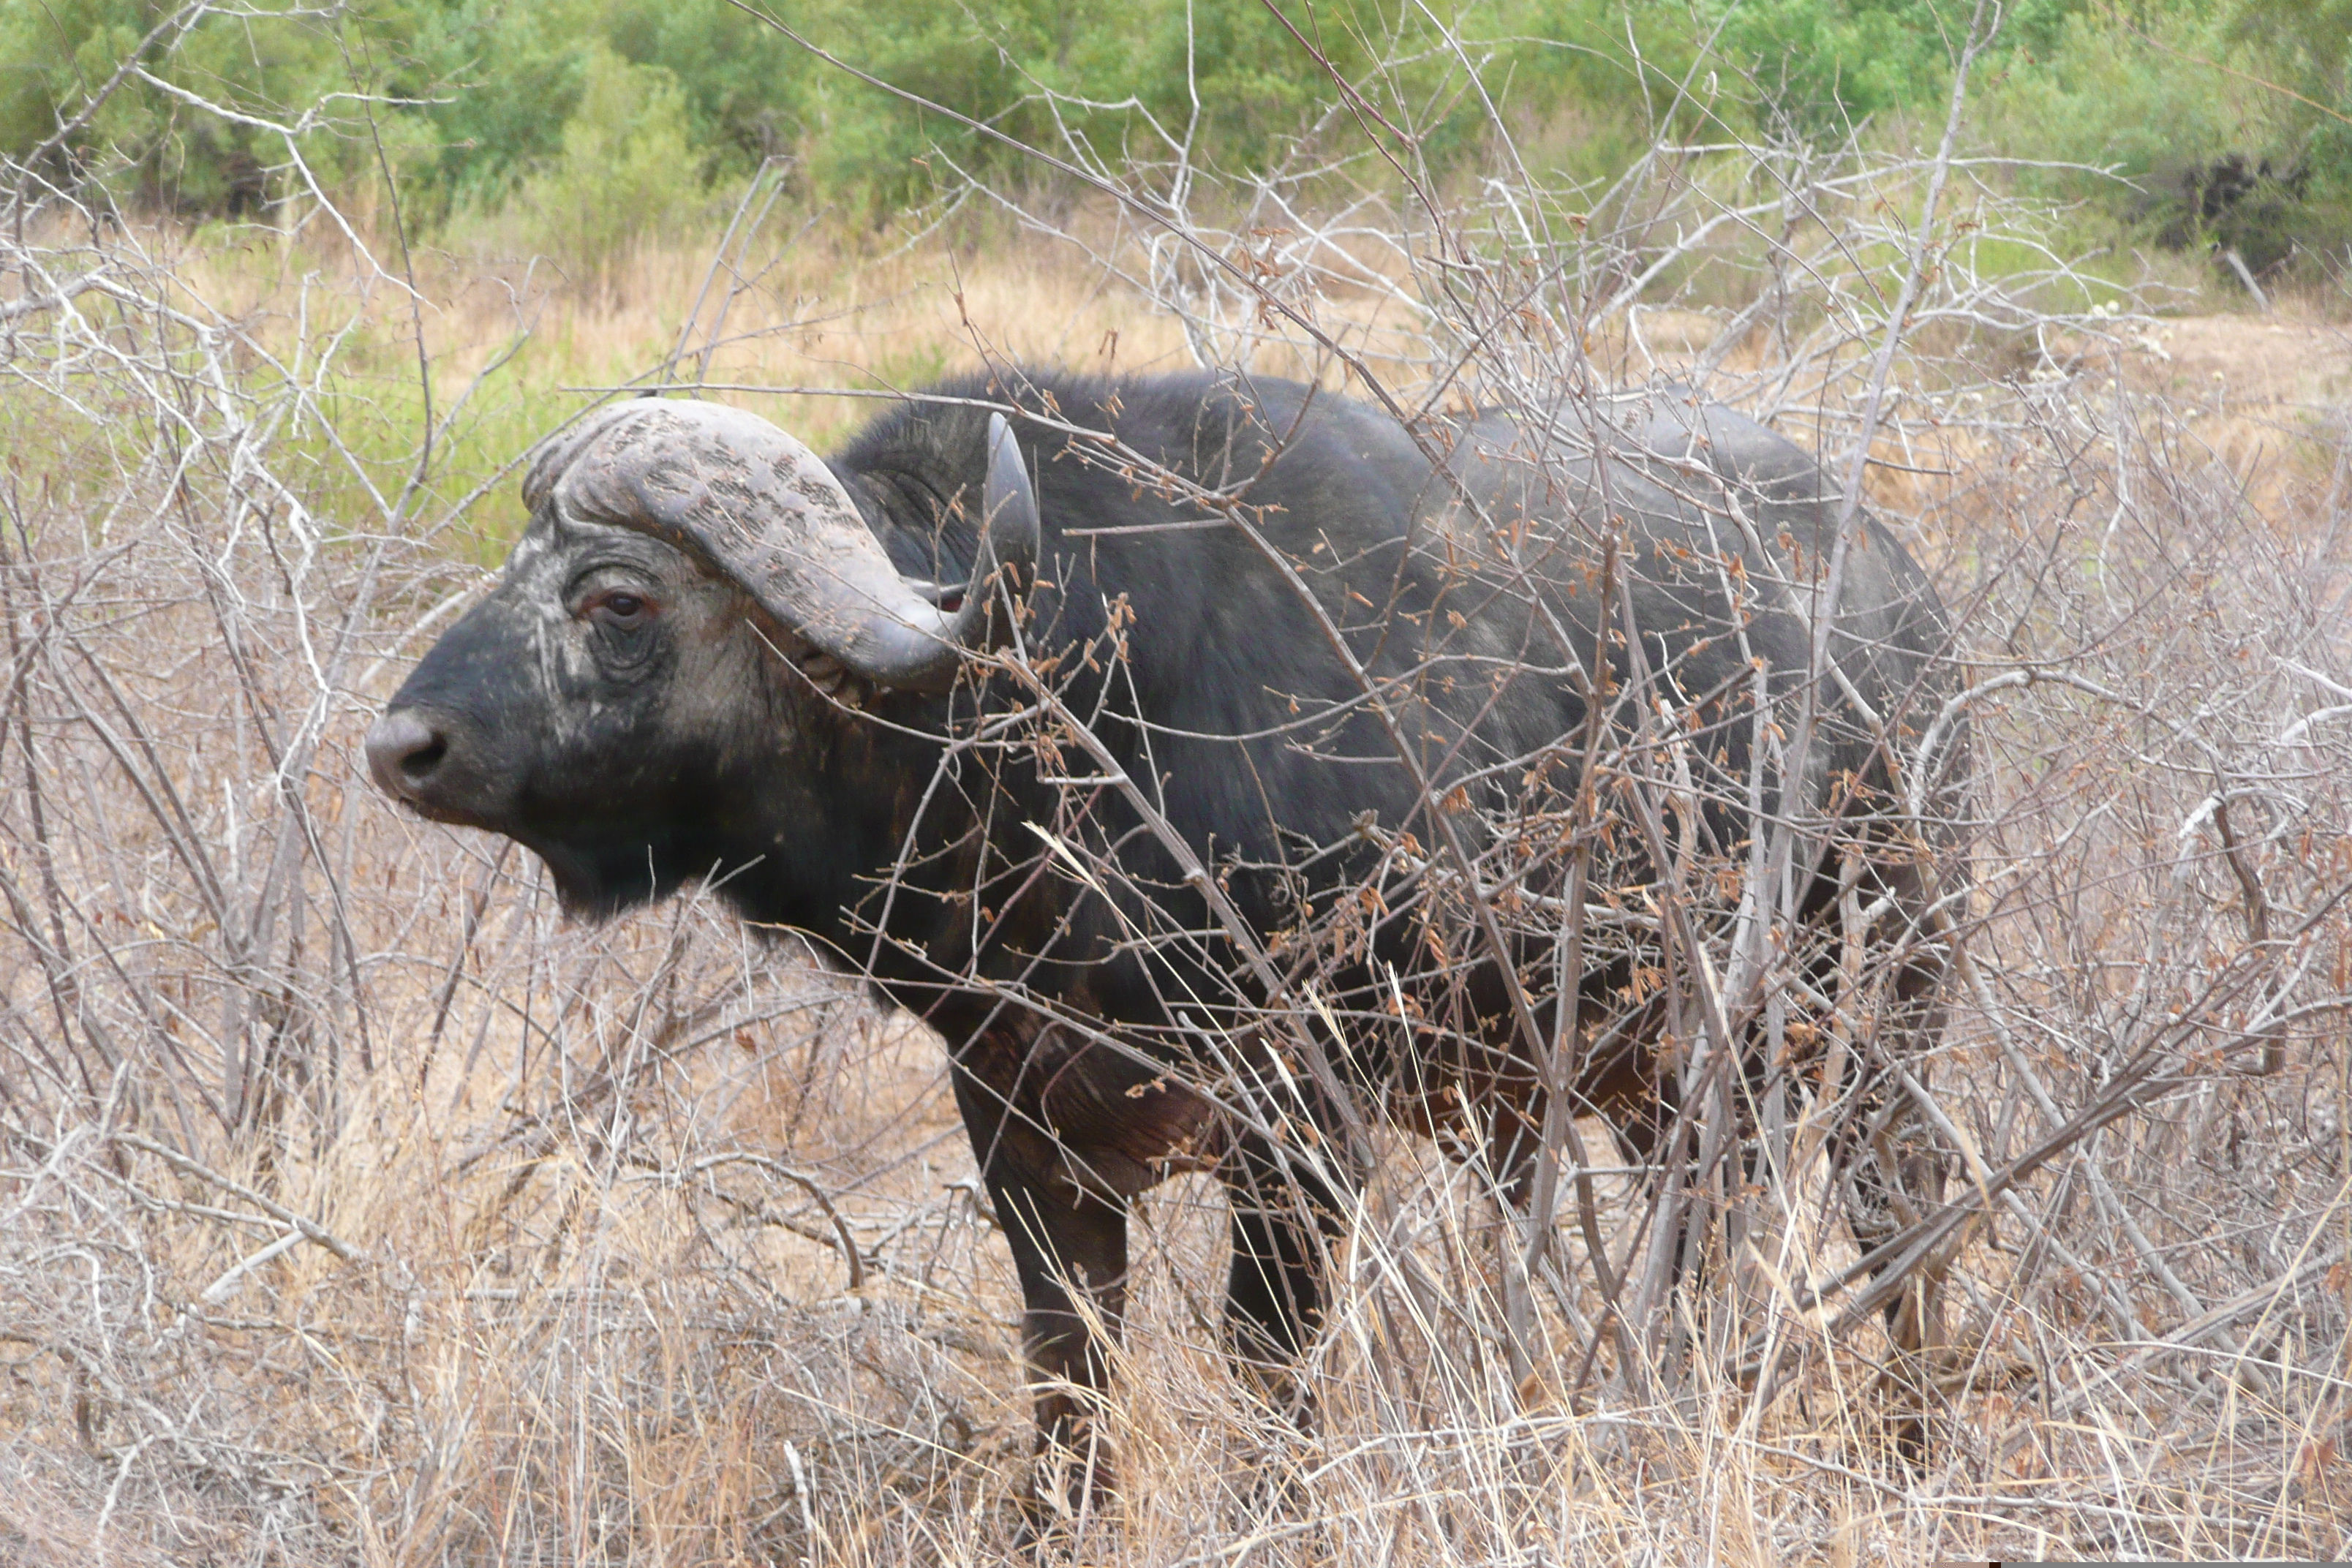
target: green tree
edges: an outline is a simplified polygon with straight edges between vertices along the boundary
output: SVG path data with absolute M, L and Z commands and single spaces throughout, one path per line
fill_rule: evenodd
M 687 97 L 671 72 L 660 67 L 633 64 L 597 38 L 585 49 L 580 100 L 562 127 L 561 152 L 522 185 L 518 201 L 540 246 L 562 264 L 583 274 L 604 267 L 646 234 L 676 226 L 705 204 L 707 187 L 690 142 Z
M 2329 225 L 2335 237 L 2352 228 L 2352 0 L 2241 0 L 2232 22 L 2236 36 L 2255 45 L 2275 71 L 2278 83 L 2299 95 L 2281 107 L 2289 127 L 2291 144 L 2282 150 L 2305 184 L 2315 219 Z
M 723 0 L 614 0 L 603 14 L 603 35 L 615 52 L 631 63 L 668 70 L 684 94 L 689 139 L 718 165 L 744 170 L 766 155 L 791 151 L 800 138 L 802 88 L 814 62 L 782 35 Z
M 1835 134 L 1869 117 L 1916 109 L 1932 112 L 1940 107 L 1975 14 L 1974 0 L 1711 0 L 1705 14 L 1720 29 L 1718 49 L 1733 66 L 1751 73 L 1763 119 L 1810 134 Z M 2084 11 L 2086 0 L 2012 0 L 2004 6 L 1990 64 L 1995 66 L 2050 52 L 2071 17 Z
M 362 8 L 343 20 L 316 14 L 209 16 L 188 35 L 149 41 L 170 9 L 141 0 L 52 0 L 0 6 L 0 151 L 21 157 L 51 140 L 135 52 L 161 87 L 133 80 L 107 98 L 82 127 L 52 153 L 52 178 L 95 165 L 128 169 L 130 194 L 150 208 L 191 214 L 251 214 L 298 186 L 294 153 L 323 184 L 343 183 L 364 161 L 359 107 L 329 95 L 365 88 L 350 53 L 398 46 L 399 18 Z M 288 137 L 251 121 L 308 130 L 289 150 Z

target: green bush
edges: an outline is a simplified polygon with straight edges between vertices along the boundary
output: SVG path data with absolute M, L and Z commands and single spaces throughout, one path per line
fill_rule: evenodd
M 416 15 L 412 46 L 387 82 L 396 95 L 420 101 L 412 113 L 419 153 L 403 172 L 417 188 L 417 205 L 434 221 L 460 211 L 494 211 L 529 184 L 543 188 L 557 162 L 576 179 L 592 155 L 572 128 L 599 61 L 607 61 L 604 118 L 630 95 L 661 97 L 660 115 L 669 115 L 668 97 L 647 85 L 629 89 L 610 75 L 611 62 L 665 74 L 688 155 L 677 169 L 695 181 L 749 169 L 763 154 L 789 148 L 798 138 L 797 91 L 807 60 L 782 37 L 722 0 L 369 0 Z
M 1699 16 L 1716 37 L 1717 52 L 1751 83 L 1759 131 L 1787 130 L 1817 138 L 1840 136 L 1872 117 L 1921 113 L 1939 118 L 1974 12 L 1973 0 L 1706 0 Z M 2011 0 L 2001 7 L 2001 25 L 1979 68 L 1997 71 L 2043 54 L 2070 21 L 2083 13 L 2090 0 Z
M 2345 104 L 2343 34 L 2326 31 L 2352 19 L 2347 0 L 2179 0 L 2144 14 L 2108 5 L 2070 16 L 2042 56 L 1988 79 L 1979 132 L 1992 144 L 2019 156 L 2110 168 L 2120 181 L 2077 170 L 2030 174 L 2027 181 L 2104 212 L 2119 240 L 2198 252 L 2233 250 L 2258 273 L 2291 270 L 2351 240 L 2345 197 L 2352 193 L 2352 129 L 2326 112 L 2330 100 Z
M 157 68 L 240 111 L 291 119 L 331 93 L 381 93 L 399 101 L 373 113 L 350 101 L 303 141 L 303 156 L 328 180 L 373 179 L 378 143 L 396 156 L 405 209 L 425 226 L 550 195 L 549 181 L 575 177 L 595 153 L 568 134 L 599 58 L 666 72 L 677 93 L 690 169 L 698 179 L 740 174 L 766 153 L 796 152 L 817 188 L 871 212 L 893 211 L 926 188 L 931 152 L 996 174 L 1026 177 L 1020 159 L 995 141 L 832 70 L 727 0 L 356 0 L 333 14 L 211 17 Z M 1173 135 L 1192 132 L 1197 157 L 1232 170 L 1260 166 L 1339 100 L 1330 74 L 1259 0 L 762 0 L 779 19 L 906 90 L 1027 142 L 1053 143 L 1059 127 L 1041 96 L 1055 90 L 1102 107 L 1066 106 L 1062 119 L 1107 155 L 1164 153 L 1146 117 Z M 1528 132 L 1564 113 L 1586 126 L 1639 121 L 1640 80 L 1622 57 L 1628 22 L 1671 70 L 1689 61 L 1684 20 L 1657 0 L 1485 0 L 1432 11 L 1391 0 L 1328 0 L 1311 9 L 1292 4 L 1292 20 L 1441 167 L 1484 146 L 1488 131 L 1455 53 L 1437 47 L 1436 17 L 1462 28 L 1488 91 Z M 188 214 L 248 214 L 286 195 L 284 147 L 133 82 L 70 141 L 80 167 L 118 169 L 117 186 L 135 200 Z M 44 140 L 154 25 L 151 0 L 60 0 L 0 9 L 0 152 L 20 154 Z M 1394 55 L 1411 63 L 1378 77 L 1372 62 Z
M 300 184 L 285 137 L 253 120 L 295 130 L 308 121 L 315 129 L 299 139 L 299 150 L 313 176 L 331 185 L 348 182 L 368 153 L 356 109 L 328 95 L 352 88 L 346 55 L 402 49 L 398 18 L 364 9 L 337 22 L 315 16 L 209 17 L 186 38 L 149 44 L 142 65 L 176 92 L 136 83 L 111 95 L 84 126 L 50 154 L 42 174 L 68 180 L 88 166 L 119 166 L 126 195 L 151 209 L 196 216 L 256 214 Z M 0 153 L 20 160 L 47 142 L 151 36 L 168 11 L 136 0 L 55 0 L 0 6 Z M 206 110 L 203 102 L 231 111 L 226 116 Z
M 2284 133 L 2276 149 L 2282 167 L 2293 170 L 2298 183 L 2290 237 L 2305 251 L 2326 251 L 2352 269 L 2352 0 L 2242 0 L 2233 19 L 2235 38 L 2275 70 L 2279 83 L 2299 95 L 2280 107 Z
M 404 214 L 420 230 L 490 222 L 587 272 L 650 228 L 678 223 L 770 153 L 792 153 L 814 193 L 877 220 L 932 190 L 943 160 L 1014 185 L 1040 179 L 1037 166 L 953 115 L 1050 147 L 1073 132 L 1108 159 L 1167 153 L 1150 126 L 1192 137 L 1196 160 L 1231 172 L 1262 167 L 1313 124 L 1333 128 L 1320 153 L 1363 152 L 1367 123 L 1291 30 L 1311 37 L 1385 123 L 1373 138 L 1447 176 L 1482 163 L 1492 145 L 1491 100 L 1545 183 L 1586 188 L 1614 176 L 1663 130 L 1759 135 L 1920 137 L 1940 118 L 1969 0 L 760 0 L 781 22 L 954 116 L 926 112 L 824 65 L 729 0 L 351 0 L 339 9 L 218 14 L 145 63 L 168 85 L 130 82 L 47 157 L 53 179 L 100 173 L 128 204 L 196 217 L 265 216 L 302 193 L 293 157 L 341 197 L 394 172 Z M 2352 240 L 2352 0 L 2008 0 L 2003 30 L 1975 77 L 1979 141 L 2035 159 L 2115 168 L 2125 184 L 2079 172 L 2027 174 L 2135 241 L 2232 249 L 2263 268 Z M 45 142 L 156 26 L 160 0 L 47 0 L 0 5 L 0 153 L 21 158 Z M 298 141 L 205 110 L 190 94 L 257 120 L 308 127 Z M 1683 81 L 1707 85 L 1672 110 Z
M 585 50 L 580 100 L 562 126 L 560 152 L 524 181 L 515 201 L 536 247 L 578 276 L 608 265 L 645 234 L 675 228 L 707 204 L 703 160 L 693 148 L 686 95 L 670 71 L 658 66 L 633 64 L 597 39 Z

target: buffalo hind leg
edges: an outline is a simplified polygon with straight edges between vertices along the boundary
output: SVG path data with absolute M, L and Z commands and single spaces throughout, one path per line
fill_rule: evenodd
M 1856 1241 L 1865 1256 L 1941 1206 L 1948 1160 L 1923 1113 L 1891 1071 L 1869 1073 L 1844 1123 L 1832 1136 L 1829 1152 Z M 1928 1450 L 1927 1414 L 1941 1339 L 1941 1268 L 1932 1262 L 1917 1269 L 1884 1310 L 1891 1358 L 1880 1386 L 1894 1398 L 1888 1425 L 1893 1446 L 1901 1461 L 1915 1472 L 1925 1469 Z M 1906 1045 L 1919 1036 L 1915 1027 L 1890 1031 L 1895 1045 Z M 1908 1051 L 1916 1080 L 1926 1082 L 1925 1058 Z M 1919 998 L 1898 994 L 1899 1005 L 1921 1009 Z
M 1855 1028 L 1850 1096 L 1831 1131 L 1828 1147 L 1832 1180 L 1857 1245 L 1866 1257 L 1941 1208 L 1949 1152 L 1904 1078 L 1925 1092 L 1932 1052 L 1946 1022 L 1942 994 L 1952 934 L 1937 904 L 1935 876 L 1909 858 L 1888 858 L 1866 836 L 1843 847 L 1838 876 L 1818 878 L 1805 912 L 1829 939 L 1810 976 L 1818 989 L 1841 997 L 1851 1025 L 1872 1012 L 1863 998 L 1874 990 L 1881 999 L 1874 1027 Z M 1928 1415 L 1940 1343 L 1940 1288 L 1948 1256 L 1918 1267 L 1884 1310 L 1891 1353 L 1878 1386 L 1889 1398 L 1884 1428 L 1899 1460 L 1915 1473 L 1924 1469 L 1928 1453 Z M 1891 903 L 1895 913 L 1874 930 L 1861 911 Z M 1870 971 L 1890 948 L 1900 953 L 1891 973 Z M 1830 1082 L 1824 1093 L 1838 1097 L 1845 1086 Z

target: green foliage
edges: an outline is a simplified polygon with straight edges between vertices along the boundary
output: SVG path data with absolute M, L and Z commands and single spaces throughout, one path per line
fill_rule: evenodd
M 1948 95 L 1952 73 L 1974 17 L 1974 0 L 1708 0 L 1703 15 L 1717 33 L 1720 54 L 1752 79 L 1757 110 L 1766 128 L 1784 127 L 1815 136 L 1834 136 L 1874 116 L 1941 110 Z M 2045 52 L 2071 18 L 2083 14 L 2089 0 L 2012 0 L 2000 10 L 2001 25 L 1986 64 L 1993 68 Z
M 210 15 L 186 37 L 151 45 L 142 62 L 166 85 L 128 82 L 52 157 L 53 174 L 119 167 L 118 189 L 147 206 L 194 215 L 251 216 L 299 189 L 296 156 L 329 188 L 378 177 L 377 147 L 396 158 L 405 202 L 426 221 L 503 204 L 537 173 L 577 180 L 596 146 L 627 160 L 630 138 L 570 133 L 603 60 L 661 73 L 667 87 L 624 89 L 607 67 L 597 116 L 677 113 L 676 175 L 697 188 L 712 174 L 789 144 L 797 133 L 793 95 L 806 60 L 775 32 L 719 0 L 356 0 L 338 11 Z M 0 5 L 0 153 L 21 157 L 52 137 L 170 12 L 152 0 L 23 0 Z M 207 111 L 193 98 L 301 133 L 294 137 Z
M 2284 151 L 2308 184 L 2303 197 L 2339 237 L 2352 235 L 2352 0 L 2241 0 L 2232 20 L 2234 36 L 2252 54 L 2273 64 L 2281 84 L 2300 96 L 2280 107 L 2288 132 Z
M 928 113 L 824 65 L 730 0 L 361 0 L 278 15 L 257 9 L 207 17 L 188 38 L 147 46 L 150 81 L 131 79 L 46 155 L 52 178 L 103 172 L 122 199 L 151 211 L 230 217 L 268 215 L 314 180 L 337 196 L 396 177 L 404 216 L 422 229 L 494 221 L 576 271 L 593 269 L 644 232 L 686 220 L 770 153 L 795 154 L 805 186 L 876 218 L 929 193 L 947 163 L 1013 185 L 1041 178 L 1036 166 L 956 115 L 1046 147 L 1074 133 L 1108 159 L 1169 157 L 1181 139 L 1199 164 L 1233 171 L 1264 168 L 1319 125 L 1307 152 L 1415 154 L 1443 180 L 1494 146 L 1493 106 L 1539 180 L 1582 186 L 1609 180 L 1664 130 L 1832 139 L 1874 121 L 1913 136 L 1939 120 L 1975 0 L 755 0 L 784 25 L 952 114 Z M 2001 33 L 1975 76 L 1976 131 L 2000 149 L 2055 162 L 2116 166 L 2135 190 L 2086 175 L 2034 175 L 2168 244 L 2233 246 L 2258 267 L 2343 241 L 2352 226 L 2352 0 L 2007 0 Z M 163 0 L 0 0 L 0 154 L 22 158 L 47 142 L 170 13 Z
M 2171 49 L 2201 56 L 2218 41 L 2218 24 L 2209 8 L 2182 5 L 2158 23 L 2160 33 L 2149 33 L 2086 14 L 2071 18 L 2033 69 L 2000 72 L 1987 84 L 1988 127 L 1996 143 L 2022 156 L 2108 167 L 2142 183 L 2200 152 L 2209 155 L 2269 134 L 2262 96 L 2218 71 L 2195 67 Z
M 1982 97 L 1981 133 L 2006 153 L 2111 169 L 2129 184 L 2120 189 L 2106 177 L 2059 170 L 2028 177 L 2106 211 L 2129 237 L 2192 251 L 2234 249 L 2257 272 L 2277 268 L 2315 253 L 2341 253 L 2352 232 L 2347 217 L 2352 186 L 2352 128 L 2327 114 L 2326 106 L 2352 107 L 2345 89 L 2346 23 L 2352 22 L 2352 0 L 2176 0 L 2161 7 L 2099 6 L 2067 18 L 2040 57 L 1993 75 Z
M 2273 58 L 2287 66 L 2294 85 L 2319 102 L 2340 108 L 2348 89 L 2347 71 L 2352 61 L 2352 0 L 2240 0 L 2231 20 L 2238 37 L 2267 45 Z
M 996 0 L 946 6 L 932 0 L 814 0 L 804 25 L 821 42 L 881 79 L 1022 142 L 1052 147 L 1073 133 L 1103 156 L 1168 161 L 1181 142 L 1197 163 L 1235 172 L 1267 168 L 1302 134 L 1326 127 L 1315 154 L 1363 147 L 1366 129 L 1394 155 L 1416 152 L 1442 173 L 1492 143 L 1492 122 L 1471 82 L 1471 71 L 1516 132 L 1536 138 L 1563 115 L 1594 136 L 1566 153 L 1576 179 L 1612 175 L 1648 137 L 1643 84 L 1657 87 L 1693 58 L 1685 14 L 1656 0 L 1486 0 L 1429 6 L 1395 0 L 1284 0 L 1279 16 L 1261 0 Z M 814 79 L 807 121 L 818 184 L 877 209 L 899 206 L 926 188 L 925 163 L 935 150 L 959 167 L 1020 180 L 1031 172 L 1002 142 L 830 72 Z M 1645 65 L 1636 67 L 1624 44 L 1629 26 L 1642 42 Z M 1456 30 L 1465 47 L 1449 46 L 1444 29 Z
M 517 202 L 541 249 L 577 273 L 600 268 L 644 234 L 673 228 L 704 204 L 705 184 L 692 143 L 687 98 L 672 72 L 660 66 L 632 64 L 598 40 L 586 51 L 579 102 L 562 124 L 561 151 L 523 183 Z
M 814 15 L 790 17 L 845 58 L 921 98 L 1015 135 L 1033 134 L 1035 127 L 1015 113 L 1025 90 L 1010 56 L 1033 60 L 1051 47 L 1049 4 L 1017 1 L 971 9 L 915 0 L 821 0 Z M 897 207 L 914 196 L 926 178 L 918 162 L 934 147 L 961 166 L 1003 163 L 989 142 L 949 119 L 927 115 L 850 79 L 828 75 L 814 83 L 807 121 L 811 171 L 817 184 L 871 208 Z
M 586 62 L 568 6 L 501 4 L 501 0 L 457 0 L 424 10 L 410 56 L 397 62 L 385 85 L 394 96 L 415 102 L 415 153 L 406 171 L 422 215 L 436 219 L 456 208 L 493 206 L 504 201 L 532 166 L 560 152 L 563 128 L 582 97 Z
M 798 132 L 794 93 L 806 70 L 805 58 L 778 34 L 721 0 L 372 0 L 415 14 L 414 44 L 387 84 L 397 96 L 419 101 L 414 115 L 419 155 L 407 171 L 427 216 L 495 209 L 532 182 L 544 206 L 546 178 L 568 179 L 583 191 L 594 181 L 584 162 L 599 150 L 627 157 L 630 139 L 598 125 L 573 128 L 604 61 L 604 101 L 590 112 L 595 121 L 651 112 L 666 120 L 674 107 L 682 146 L 671 173 L 698 190 L 713 176 L 747 168 L 761 156 L 789 147 Z M 627 89 L 611 63 L 660 74 L 666 89 L 647 77 Z M 628 107 L 649 95 L 656 103 L 643 110 Z
M 428 224 L 524 200 L 542 210 L 564 180 L 585 191 L 593 157 L 632 158 L 629 138 L 573 127 L 602 59 L 667 74 L 686 145 L 677 174 L 687 187 L 745 171 L 761 155 L 793 151 L 816 186 L 871 212 L 892 210 L 928 188 L 934 153 L 961 166 L 1024 177 L 1004 144 L 830 69 L 728 0 L 354 0 L 335 14 L 212 16 L 174 50 L 152 49 L 160 74 L 237 110 L 295 123 L 306 106 L 347 95 L 299 141 L 302 158 L 326 181 L 374 178 L 377 146 L 394 159 L 407 211 Z M 1641 118 L 1639 74 L 1621 57 L 1630 22 L 1659 59 L 1689 61 L 1681 21 L 1657 0 L 1481 0 L 1433 9 L 1392 0 L 1289 1 L 1285 19 L 1256 0 L 762 0 L 782 22 L 907 91 L 1026 142 L 1053 143 L 1066 125 L 1108 155 L 1167 156 L 1181 139 L 1202 162 L 1234 169 L 1261 166 L 1340 102 L 1335 70 L 1440 165 L 1483 146 L 1489 131 L 1468 86 L 1470 68 L 1525 132 L 1566 110 L 1580 123 L 1622 131 Z M 68 141 L 71 162 L 129 171 L 117 184 L 141 202 L 194 214 L 252 214 L 290 193 L 286 138 L 206 114 L 165 90 L 132 82 Z M 0 6 L 0 150 L 20 155 L 45 140 L 155 25 L 154 0 L 49 0 Z M 1473 42 L 1468 52 L 1441 47 L 1440 18 Z
M 722 0 L 613 0 L 602 11 L 601 23 L 612 50 L 634 64 L 669 71 L 684 93 L 687 132 L 691 144 L 710 162 L 712 172 L 748 170 L 761 157 L 790 151 L 799 135 L 800 96 L 812 71 L 809 58 L 778 32 Z
M 371 13 L 337 26 L 317 18 L 260 15 L 210 18 L 174 47 L 151 43 L 142 62 L 163 84 L 115 92 L 52 157 L 50 173 L 65 174 L 77 163 L 119 161 L 132 170 L 134 195 L 149 206 L 192 213 L 249 214 L 298 183 L 296 147 L 314 177 L 335 184 L 348 178 L 366 156 L 345 107 L 328 96 L 353 87 L 350 53 L 396 44 L 396 23 Z M 0 152 L 20 158 L 45 142 L 146 42 L 170 11 L 134 0 L 54 0 L 0 6 Z M 270 127 L 320 132 L 291 138 Z

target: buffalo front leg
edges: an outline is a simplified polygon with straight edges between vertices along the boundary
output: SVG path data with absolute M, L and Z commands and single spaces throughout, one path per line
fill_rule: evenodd
M 1077 1185 L 1065 1169 L 1064 1152 L 1034 1110 L 1018 1055 L 1008 1065 L 992 1059 L 985 1036 L 960 1054 L 950 1079 L 998 1223 L 1007 1240 L 1023 1297 L 1023 1350 L 1037 1421 L 1036 1461 L 1025 1506 L 1028 1536 L 1073 1533 L 1115 1489 L 1101 1423 L 1102 1403 L 1124 1313 L 1128 1268 L 1128 1206 L 1119 1199 Z
M 1102 1405 L 1124 1313 L 1128 1264 L 1127 1207 L 1064 1183 L 1031 1181 L 993 1172 L 985 1180 L 1009 1243 L 1024 1300 L 1023 1348 L 1038 1426 L 1035 1466 L 1028 1502 L 1033 1529 L 1045 1534 L 1075 1530 L 1096 1513 L 1115 1485 L 1102 1426 Z
M 1321 1329 L 1328 1305 L 1327 1262 L 1331 1246 L 1346 1229 L 1348 1206 L 1318 1157 L 1299 1149 L 1279 1152 L 1262 1135 L 1242 1135 L 1218 1171 L 1230 1202 L 1232 1250 L 1225 1321 L 1227 1349 L 1238 1376 L 1260 1401 L 1302 1433 L 1313 1430 L 1313 1398 L 1299 1373 L 1298 1363 Z

